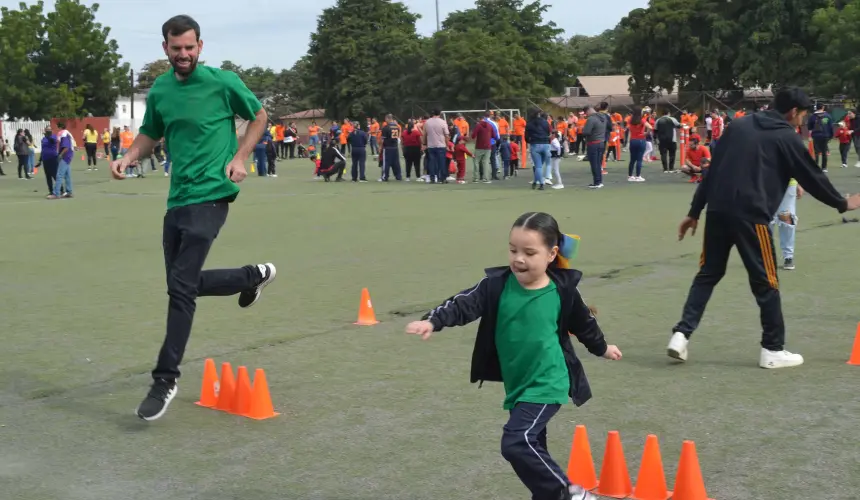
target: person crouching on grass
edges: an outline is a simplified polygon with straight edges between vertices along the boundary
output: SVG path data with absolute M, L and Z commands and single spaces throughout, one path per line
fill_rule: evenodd
M 607 344 L 592 310 L 585 303 L 577 287 L 583 274 L 569 267 L 572 240 L 560 232 L 557 221 L 550 214 L 531 212 L 522 215 L 515 221 L 509 235 L 509 266 L 487 269 L 478 284 L 451 297 L 417 321 L 407 324 L 406 332 L 427 338 L 446 327 L 463 326 L 480 318 L 472 361 L 471 382 L 498 381 L 504 383 L 506 395 L 503 406 L 510 414 L 502 434 L 501 453 L 536 500 L 592 500 L 597 498 L 579 487 L 571 484 L 565 473 L 547 452 L 547 430 L 548 421 L 571 399 L 579 407 L 591 398 L 591 391 L 581 363 L 574 351 L 568 331 L 594 355 L 618 361 L 623 355 L 616 346 Z
M 318 173 L 324 178 L 325 182 L 329 182 L 332 176 L 336 174 L 336 182 L 343 182 L 343 175 L 346 165 L 346 160 L 343 154 L 338 148 L 333 139 L 323 153 L 320 162 Z
M 691 177 L 689 183 L 701 182 L 702 176 L 705 166 L 702 161 L 706 160 L 710 164 L 711 155 L 710 150 L 706 147 L 700 144 L 700 136 L 696 135 L 692 135 L 690 141 L 690 146 L 687 150 L 685 164 L 681 167 L 681 171 Z

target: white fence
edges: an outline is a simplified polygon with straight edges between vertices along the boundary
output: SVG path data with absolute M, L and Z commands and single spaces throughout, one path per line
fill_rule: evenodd
M 43 130 L 51 125 L 51 121 L 37 121 L 22 120 L 18 121 L 2 121 L 2 138 L 7 142 L 10 149 L 13 147 L 16 134 L 18 129 L 29 130 L 31 135 L 35 138 L 37 152 L 40 152 L 40 141 Z M 133 133 L 137 135 L 143 117 L 134 119 L 126 118 L 111 118 L 110 123 L 111 128 L 129 126 Z M 81 141 L 77 137 L 76 141 Z

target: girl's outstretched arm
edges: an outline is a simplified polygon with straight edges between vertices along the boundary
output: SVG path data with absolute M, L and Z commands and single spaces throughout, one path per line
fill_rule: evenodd
M 485 277 L 475 285 L 447 299 L 440 305 L 423 316 L 422 320 L 432 323 L 434 332 L 446 327 L 463 326 L 482 317 L 484 313 L 488 279 Z
M 574 335 L 580 343 L 582 343 L 594 356 L 603 356 L 607 350 L 607 344 L 605 340 L 604 335 L 591 309 L 585 303 L 578 289 L 575 292 L 573 309 L 568 320 L 570 333 Z

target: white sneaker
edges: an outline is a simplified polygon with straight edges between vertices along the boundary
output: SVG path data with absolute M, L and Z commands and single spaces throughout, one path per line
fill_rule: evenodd
M 628 182 L 637 182 L 637 178 L 634 176 L 629 176 L 628 178 Z
M 643 177 L 640 176 L 636 177 L 636 182 L 645 182 L 645 178 Z
M 545 184 L 548 185 L 552 186 L 553 184 L 552 180 L 550 178 L 546 178 L 544 181 Z
M 856 167 L 854 168 L 860 168 L 860 161 L 859 161 L 857 162 L 856 162 L 854 166 Z
M 552 189 L 564 189 L 564 185 L 562 184 L 557 184 L 552 186 Z
M 671 338 L 667 348 L 667 353 L 669 357 L 682 361 L 686 361 L 688 356 L 688 351 L 687 347 L 689 342 L 685 335 L 680 332 L 675 332 Z
M 802 356 L 785 350 L 779 351 L 772 351 L 762 348 L 760 358 L 759 367 L 767 369 L 774 369 L 798 366 L 803 364 L 804 360 Z
M 569 492 L 572 500 L 598 500 L 598 497 L 589 492 L 583 488 L 574 484 L 569 487 Z

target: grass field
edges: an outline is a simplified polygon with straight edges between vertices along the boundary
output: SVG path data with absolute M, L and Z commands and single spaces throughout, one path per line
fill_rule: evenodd
M 858 321 L 856 259 L 860 224 L 842 224 L 838 213 L 806 196 L 799 203 L 796 272 L 780 272 L 789 348 L 806 356 L 804 367 L 768 372 L 757 367 L 760 332 L 757 309 L 736 253 L 690 346 L 690 362 L 676 366 L 664 351 L 697 265 L 701 236 L 678 243 L 675 231 L 695 188 L 677 176 L 659 175 L 657 163 L 646 166 L 647 183 L 627 184 L 625 167 L 610 163 L 606 189 L 589 192 L 586 163 L 565 161 L 566 191 L 533 192 L 524 178 L 487 185 L 361 184 L 312 182 L 310 161 L 280 161 L 277 179 L 249 177 L 208 260 L 207 268 L 273 261 L 280 275 L 252 311 L 239 310 L 234 298 L 201 298 L 177 396 L 165 418 L 147 425 L 132 414 L 150 384 L 149 374 L 163 336 L 167 301 L 160 237 L 168 180 L 161 175 L 111 182 L 106 166 L 91 174 L 79 160 L 74 165 L 75 200 L 45 201 L 44 177 L 19 182 L 6 162 L 7 177 L 0 179 L 2 252 L 0 258 L 3 349 L 0 358 L 0 498 L 22 500 L 207 499 L 390 500 L 512 500 L 530 497 L 499 453 L 503 391 L 500 384 L 469 385 L 468 375 L 475 325 L 444 331 L 426 342 L 404 335 L 404 325 L 444 298 L 480 279 L 484 267 L 506 263 L 508 227 L 525 210 L 553 212 L 566 230 L 583 236 L 577 265 L 585 274 L 582 292 L 598 309 L 608 340 L 622 348 L 625 360 L 611 364 L 579 348 L 596 397 L 582 408 L 565 407 L 550 425 L 549 447 L 564 468 L 575 424 L 587 425 L 598 472 L 607 430 L 620 431 L 634 482 L 646 434 L 658 434 L 671 489 L 682 440 L 695 440 L 709 496 L 718 500 L 855 499 L 860 495 L 859 368 L 845 365 Z M 254 421 L 196 407 L 204 358 L 265 369 L 279 418 Z M 354 327 L 361 287 L 369 287 L 381 325 Z M 841 191 L 860 192 L 859 169 L 835 167 L 829 174 Z

